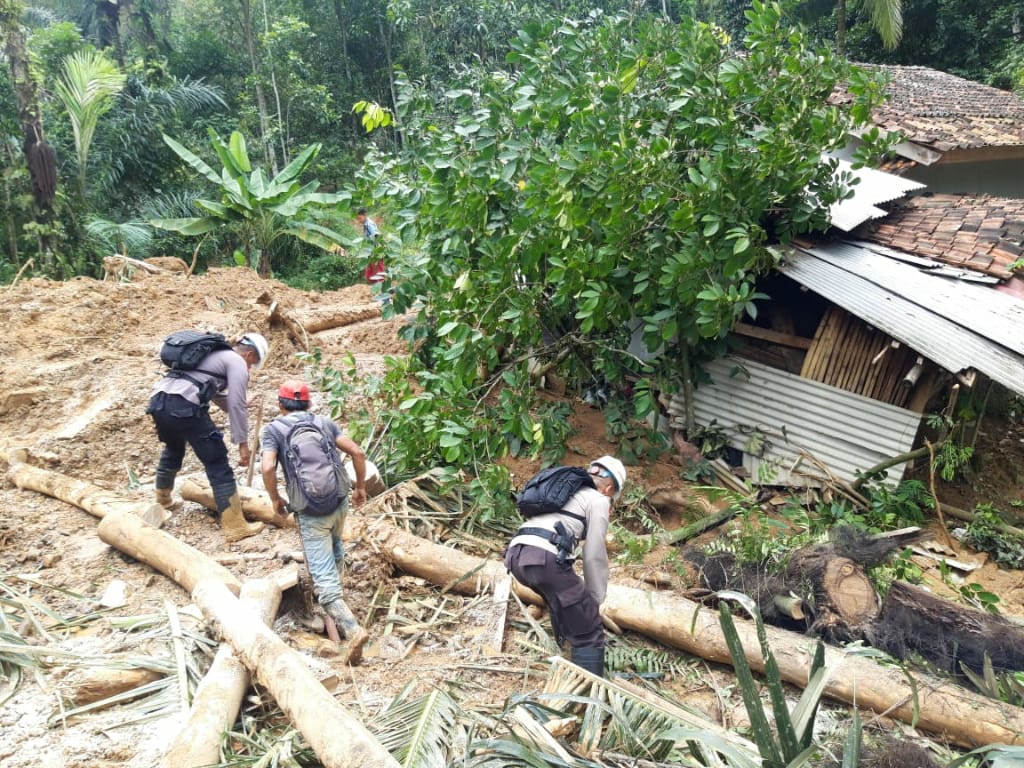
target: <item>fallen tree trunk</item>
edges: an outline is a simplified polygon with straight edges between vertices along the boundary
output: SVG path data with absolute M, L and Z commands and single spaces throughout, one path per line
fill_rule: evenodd
M 259 490 L 238 485 L 237 490 L 243 504 L 243 508 L 249 518 L 262 521 L 284 528 L 297 528 L 294 516 L 290 515 L 286 518 L 278 516 L 265 491 Z M 180 487 L 182 498 L 202 505 L 212 510 L 216 510 L 216 505 L 212 491 L 207 483 L 190 479 L 183 482 Z
M 217 579 L 237 595 L 241 585 L 232 572 L 177 538 L 146 523 L 140 516 L 152 505 L 126 499 L 92 484 L 24 463 L 22 456 L 11 456 L 8 476 L 19 488 L 36 491 L 77 506 L 100 519 L 98 534 L 104 542 L 159 571 L 190 592 L 201 580 Z
M 8 455 L 9 467 L 7 476 L 18 488 L 39 492 L 73 505 L 100 519 L 111 513 L 122 512 L 139 512 L 150 505 L 125 498 L 114 492 L 99 487 L 90 483 L 37 467 L 26 463 L 27 455 L 22 451 L 13 451 Z
M 224 584 L 231 592 L 237 595 L 241 588 L 241 584 L 232 572 L 204 554 L 173 536 L 150 525 L 134 514 L 123 512 L 107 515 L 101 520 L 97 531 L 101 540 L 167 576 L 190 592 L 203 580 L 217 580 Z
M 185 723 L 165 754 L 162 763 L 163 768 L 192 768 L 219 763 L 221 735 L 234 724 L 250 680 L 249 670 L 238 660 L 230 645 L 222 643 L 210 668 L 198 687 Z M 241 608 L 256 616 L 266 625 L 270 625 L 276 616 L 281 600 L 283 590 L 297 583 L 297 570 L 294 566 L 280 572 L 276 577 L 249 581 L 243 585 L 240 597 Z
M 827 647 L 825 661 L 832 673 L 824 692 L 828 697 L 912 724 L 965 748 L 997 743 L 1024 744 L 1024 710 L 989 699 L 921 674 L 911 675 L 904 669 L 880 666 L 872 660 Z M 611 584 L 602 608 L 621 628 L 632 629 L 662 643 L 715 662 L 731 664 L 731 658 L 715 612 L 688 600 L 669 594 L 637 589 Z M 506 570 L 498 561 L 483 560 L 411 535 L 384 520 L 350 515 L 347 523 L 351 536 L 365 538 L 402 570 L 459 593 L 473 594 L 494 586 Z M 805 636 L 767 626 L 765 631 L 784 680 L 805 687 L 812 662 L 811 644 Z M 737 624 L 745 654 L 752 668 L 763 671 L 763 661 L 754 625 L 740 620 Z M 540 603 L 539 597 L 516 582 L 514 588 L 523 600 Z
M 807 584 L 813 591 L 814 620 L 811 630 L 813 634 L 831 641 L 845 642 L 863 637 L 864 630 L 877 618 L 880 606 L 877 594 L 863 567 L 849 558 L 840 556 L 829 547 L 808 547 L 793 553 L 787 566 L 785 584 Z
M 19 487 L 44 493 L 76 505 L 101 518 L 100 535 L 103 540 L 167 575 L 190 592 L 208 620 L 231 645 L 260 682 L 274 695 L 279 705 L 306 738 L 326 768 L 345 768 L 356 765 L 372 768 L 400 768 L 398 764 L 370 733 L 331 696 L 310 671 L 300 655 L 289 647 L 249 611 L 243 608 L 235 596 L 241 589 L 233 574 L 198 551 L 146 523 L 125 509 L 139 508 L 138 502 L 130 502 L 90 484 L 25 464 L 23 452 L 8 455 L 11 466 L 8 474 Z
M 214 580 L 199 584 L 192 596 L 218 635 L 227 640 L 260 683 L 269 690 L 282 710 L 303 735 L 326 768 L 399 768 L 399 764 L 361 723 L 344 709 L 316 678 L 298 653 L 290 648 L 270 629 L 249 612 L 241 608 L 240 604 L 220 582 Z
M 281 315 L 298 324 L 308 333 L 312 334 L 333 328 L 341 327 L 371 319 L 380 317 L 382 313 L 380 305 L 376 302 L 359 307 L 328 307 L 287 312 L 280 312 Z
M 1024 628 L 998 615 L 956 604 L 905 582 L 893 582 L 887 595 L 880 614 L 869 635 L 872 645 L 886 651 L 899 658 L 905 658 L 913 651 L 949 673 L 962 674 L 961 664 L 980 676 L 984 671 L 986 657 L 996 673 L 1024 670 Z
M 310 336 L 317 332 L 347 325 L 381 316 L 382 312 L 380 305 L 376 303 L 355 309 L 334 307 L 292 312 L 287 312 L 275 302 L 271 307 L 271 321 L 283 324 L 288 330 L 291 340 L 304 351 L 310 351 Z

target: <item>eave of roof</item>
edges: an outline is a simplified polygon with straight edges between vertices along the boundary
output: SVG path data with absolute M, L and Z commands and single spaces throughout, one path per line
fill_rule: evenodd
M 862 247 L 845 243 L 792 248 L 779 266 L 779 271 L 954 373 L 977 370 L 1015 392 L 1024 395 L 1024 301 L 984 287 L 927 274 L 914 266 L 898 262 Z
M 854 237 L 913 254 L 1006 280 L 1015 274 L 1009 267 L 1024 256 L 1024 200 L 988 197 L 937 194 L 917 196 L 895 204 L 886 218 L 863 225 L 854 231 Z
M 926 67 L 914 66 L 859 64 L 861 68 L 885 72 L 890 79 L 885 89 L 889 99 L 873 111 L 873 122 L 882 129 L 901 132 L 908 141 L 943 153 L 955 150 L 988 147 L 1021 147 L 1024 154 L 1024 101 L 1014 93 L 998 89 Z M 838 88 L 831 98 L 832 103 L 850 103 L 851 97 L 846 89 Z

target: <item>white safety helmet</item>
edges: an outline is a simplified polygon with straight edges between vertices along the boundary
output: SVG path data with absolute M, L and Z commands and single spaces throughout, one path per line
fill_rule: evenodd
M 246 345 L 255 349 L 258 358 L 256 362 L 253 366 L 257 370 L 261 368 L 269 353 L 269 344 L 265 337 L 257 333 L 247 333 L 240 336 L 237 343 Z
M 614 496 L 617 500 L 622 492 L 627 476 L 625 467 L 621 461 L 614 457 L 606 455 L 591 462 L 591 466 L 595 465 L 607 470 L 611 475 L 616 487 Z

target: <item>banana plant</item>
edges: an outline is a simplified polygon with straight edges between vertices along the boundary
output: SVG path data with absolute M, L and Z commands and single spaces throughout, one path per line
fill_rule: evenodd
M 244 138 L 238 130 L 232 133 L 227 144 L 210 128 L 210 140 L 223 168 L 219 173 L 193 152 L 169 136 L 163 135 L 164 142 L 198 174 L 213 184 L 219 192 L 219 200 L 197 199 L 196 204 L 204 214 L 198 217 L 149 220 L 153 226 L 189 236 L 200 236 L 218 229 L 229 231 L 239 239 L 249 264 L 263 275 L 269 274 L 271 248 L 279 237 L 292 237 L 327 251 L 342 246 L 342 235 L 316 222 L 325 211 L 351 198 L 348 193 L 319 193 L 319 182 L 315 180 L 302 184 L 299 177 L 312 166 L 323 145 L 317 143 L 308 146 L 271 180 L 261 168 L 253 168 L 247 152 Z

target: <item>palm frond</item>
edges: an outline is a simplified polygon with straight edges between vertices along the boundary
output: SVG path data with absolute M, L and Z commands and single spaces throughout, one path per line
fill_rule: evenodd
M 63 71 L 55 90 L 67 113 L 72 126 L 79 166 L 79 179 L 81 190 L 84 195 L 88 156 L 99 119 L 114 106 L 114 97 L 124 88 L 125 76 L 117 68 L 115 64 L 101 52 L 91 49 L 83 49 L 67 57 L 64 62 Z
M 885 47 L 890 50 L 896 47 L 902 39 L 903 29 L 903 0 L 863 0 L 864 8 L 867 12 L 873 26 L 880 36 Z
M 153 239 L 153 230 L 146 222 L 136 220 L 123 222 L 116 222 L 98 217 L 93 217 L 86 223 L 86 231 L 89 237 L 101 247 L 110 252 L 119 252 L 123 249 L 137 258 L 144 258 L 150 254 L 150 249 Z
M 424 696 L 411 698 L 412 682 L 394 700 L 385 712 L 369 726 L 386 749 L 406 768 L 429 768 L 433 766 L 447 765 L 455 742 L 461 731 L 459 720 L 460 707 L 451 696 L 437 688 Z
M 561 657 L 553 657 L 551 672 L 543 693 L 536 699 L 558 712 L 576 715 L 581 720 L 577 738 L 581 751 L 588 754 L 596 750 L 624 753 L 633 757 L 656 762 L 670 757 L 674 760 L 693 759 L 704 765 L 725 765 L 737 768 L 758 765 L 758 751 L 755 745 L 726 730 L 699 714 L 623 680 L 612 680 L 597 677 Z

